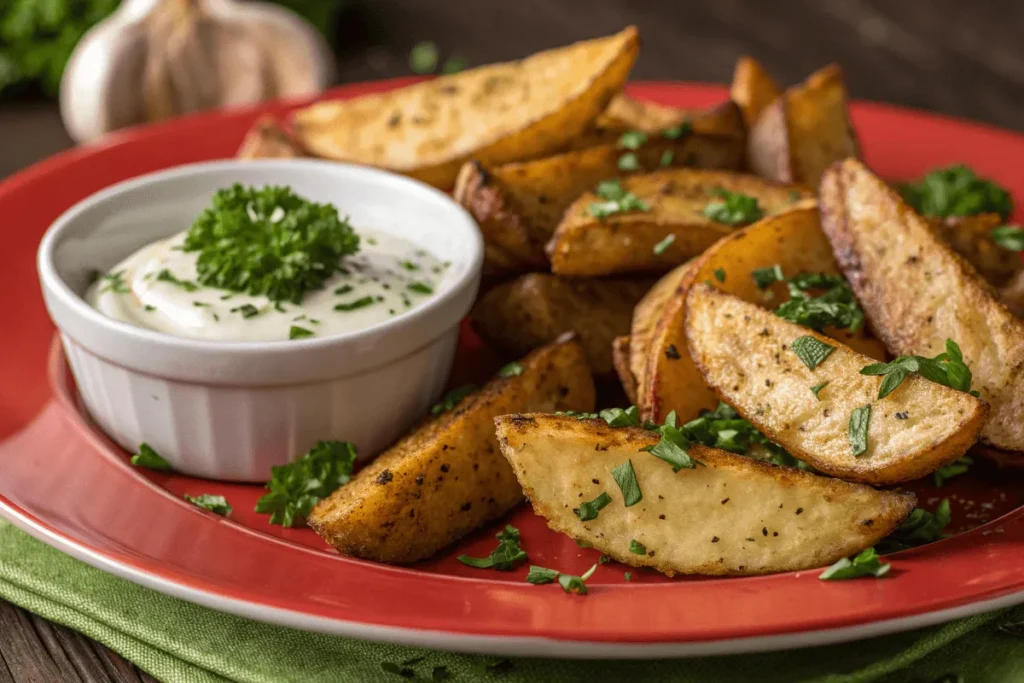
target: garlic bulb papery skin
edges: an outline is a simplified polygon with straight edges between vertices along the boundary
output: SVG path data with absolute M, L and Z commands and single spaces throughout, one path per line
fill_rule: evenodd
M 76 142 L 87 142 L 118 128 L 215 108 L 246 105 L 273 98 L 305 98 L 324 90 L 334 76 L 332 52 L 320 34 L 302 18 L 284 7 L 262 2 L 240 2 L 236 0 L 124 0 L 117 11 L 87 32 L 73 52 L 60 84 L 60 110 L 66 129 Z

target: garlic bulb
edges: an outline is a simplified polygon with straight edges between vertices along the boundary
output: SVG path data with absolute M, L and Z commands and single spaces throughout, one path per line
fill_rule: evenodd
M 117 11 L 85 34 L 72 55 L 61 82 L 60 103 L 62 117 L 69 134 L 78 142 L 89 141 L 118 128 L 213 108 L 251 104 L 266 99 L 310 96 L 322 90 L 333 77 L 333 60 L 324 39 L 306 22 L 288 9 L 263 2 L 240 2 L 236 0 L 124 0 Z

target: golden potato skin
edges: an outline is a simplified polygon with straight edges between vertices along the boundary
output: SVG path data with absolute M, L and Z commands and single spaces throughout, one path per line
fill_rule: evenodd
M 742 113 L 743 119 L 748 129 L 753 128 L 761 113 L 782 94 L 781 88 L 758 60 L 748 56 L 744 56 L 737 60 L 731 85 L 730 95 L 732 99 L 739 107 Z
M 502 416 L 496 420 L 499 442 L 535 512 L 545 518 L 552 529 L 589 544 L 618 561 L 636 567 L 650 567 L 666 574 L 751 575 L 821 567 L 871 546 L 895 529 L 913 509 L 916 497 L 911 493 L 884 491 L 771 464 L 711 448 L 693 446 L 688 452 L 703 465 L 674 472 L 670 465 L 639 449 L 657 444 L 658 434 L 638 428 L 611 428 L 601 420 L 581 420 L 568 416 L 532 414 Z M 610 471 L 628 460 L 632 463 L 643 498 L 628 509 Z M 574 511 L 581 502 L 596 499 L 603 491 L 613 499 L 594 519 L 582 522 Z M 646 555 L 629 551 L 633 539 L 645 546 Z
M 357 473 L 352 480 L 316 506 L 307 522 L 323 539 L 345 555 L 380 562 L 402 564 L 422 560 L 484 524 L 501 516 L 522 500 L 522 490 L 498 448 L 492 420 L 499 415 L 519 411 L 592 411 L 595 403 L 593 380 L 581 346 L 572 339 L 542 347 L 522 360 L 522 374 L 495 378 L 459 403 L 457 407 L 425 422 Z
M 599 219 L 589 213 L 590 204 L 605 201 L 593 192 L 583 193 L 567 210 L 546 248 L 554 273 L 570 276 L 597 276 L 633 272 L 665 272 L 699 254 L 736 228 L 705 216 L 703 212 L 709 203 L 717 200 L 714 191 L 720 189 L 756 197 L 766 216 L 815 204 L 813 194 L 804 188 L 773 183 L 746 174 L 682 168 L 629 176 L 621 181 L 623 189 L 634 194 L 648 205 L 650 210 L 613 214 Z M 674 240 L 658 254 L 654 248 L 671 234 Z
M 621 93 L 615 97 L 586 133 L 572 142 L 571 149 L 580 149 L 597 145 L 617 143 L 623 133 L 627 131 L 639 131 L 652 136 L 661 136 L 667 130 L 688 122 L 691 132 L 697 136 L 728 137 L 745 144 L 746 128 L 741 111 L 735 102 L 729 101 L 704 109 L 679 108 L 633 99 Z
M 647 380 L 647 366 L 648 350 L 665 308 L 682 282 L 687 278 L 688 274 L 694 267 L 695 262 L 691 260 L 679 266 L 663 276 L 644 296 L 634 309 L 630 331 L 630 343 L 628 351 L 628 369 L 633 382 L 636 397 L 641 394 Z M 619 377 L 623 377 L 622 370 Z M 637 402 L 635 397 L 633 403 Z
M 612 343 L 612 356 L 614 369 L 626 396 L 632 405 L 637 403 L 637 381 L 630 368 L 630 336 L 621 336 L 615 338 Z
M 685 334 L 691 358 L 711 389 L 765 435 L 799 459 L 834 477 L 877 485 L 888 485 L 922 477 L 959 458 L 977 441 L 989 412 L 987 404 L 971 395 L 924 379 L 913 373 L 897 389 L 881 400 L 877 398 L 882 377 L 861 375 L 859 370 L 875 362 L 830 338 L 783 319 L 766 310 L 702 283 L 691 287 L 686 298 Z M 866 405 L 871 406 L 866 453 L 854 455 L 848 432 L 851 412 Z M 795 340 L 809 335 L 835 349 L 816 367 L 810 370 L 792 349 Z M 828 382 L 817 395 L 810 388 Z
M 926 220 L 915 213 L 892 188 L 855 159 L 849 159 L 830 167 L 821 185 L 822 226 L 832 245 L 837 259 L 863 307 L 872 327 L 893 354 L 934 356 L 945 351 L 946 338 L 957 342 L 973 375 L 973 386 L 992 407 L 981 439 L 985 444 L 1009 451 L 1024 451 L 1024 321 L 1006 308 L 990 285 L 964 260 L 937 236 Z M 893 232 L 898 231 L 900 239 L 892 239 Z
M 611 344 L 615 337 L 628 333 L 634 308 L 653 283 L 644 279 L 595 280 L 565 278 L 543 273 L 532 273 L 495 287 L 481 297 L 470 314 L 473 327 L 488 344 L 512 355 L 522 355 L 555 339 L 565 332 L 575 331 L 594 373 L 608 375 L 614 371 Z

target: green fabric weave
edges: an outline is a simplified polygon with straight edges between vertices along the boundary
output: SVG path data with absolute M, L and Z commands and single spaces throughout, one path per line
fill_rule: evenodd
M 81 632 L 110 647 L 162 681 L 188 683 L 238 681 L 247 683 L 396 682 L 408 679 L 382 669 L 382 662 L 398 663 L 421 655 L 425 659 L 410 666 L 421 680 L 430 680 L 434 666 L 445 666 L 453 681 L 539 681 L 592 683 L 596 681 L 669 681 L 675 683 L 719 683 L 742 681 L 765 683 L 857 683 L 880 680 L 889 683 L 928 683 L 954 673 L 966 683 L 1010 683 L 1024 680 L 1024 639 L 999 626 L 1024 621 L 1024 609 L 973 617 L 920 631 L 842 645 L 766 654 L 643 662 L 594 662 L 559 660 L 519 659 L 497 674 L 481 670 L 498 659 L 371 643 L 338 637 L 306 633 L 226 615 L 161 594 L 104 573 L 48 547 L 0 521 L 0 598 Z

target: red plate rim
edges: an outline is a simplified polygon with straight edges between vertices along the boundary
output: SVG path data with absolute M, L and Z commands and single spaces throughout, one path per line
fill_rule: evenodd
M 250 576 L 246 585 L 204 566 L 142 553 L 113 536 L 124 530 L 95 528 L 73 510 L 53 510 L 53 498 L 11 490 L 12 481 L 36 481 L 13 476 L 14 453 L 25 456 L 26 435 L 40 440 L 40 431 L 78 439 L 52 456 L 68 469 L 56 478 L 74 492 L 72 475 L 90 481 L 134 482 L 135 512 L 149 519 L 164 518 L 194 529 L 200 547 L 228 546 L 268 557 L 292 545 L 186 507 L 156 486 L 137 487 L 141 479 L 120 460 L 101 457 L 106 445 L 70 420 L 50 394 L 33 386 L 23 406 L 1 403 L 11 414 L 0 414 L 0 461 L 11 467 L 0 480 L 0 514 L 42 540 L 107 571 L 167 593 L 236 614 L 290 626 L 364 638 L 471 651 L 594 657 L 706 654 L 820 644 L 906 629 L 1024 601 L 1024 575 L 1015 570 L 1024 558 L 1024 508 L 971 532 L 896 556 L 894 578 L 881 581 L 821 582 L 816 571 L 759 577 L 645 585 L 596 584 L 585 599 L 534 586 L 486 579 L 447 577 L 349 560 L 314 551 L 291 554 L 289 576 Z M 179 141 L 222 135 L 202 151 L 207 159 L 231 154 L 250 123 L 262 112 L 280 113 L 295 105 L 277 103 L 239 112 L 205 114 L 120 133 L 101 145 L 64 152 L 0 183 L 0 208 L 11 204 L 28 212 L 17 221 L 42 225 L 113 173 L 123 178 L 182 161 Z M 880 104 L 854 103 L 853 115 L 864 140 L 869 163 L 877 156 L 886 175 L 909 176 L 932 166 L 962 159 L 1009 186 L 1017 196 L 1024 196 L 1024 174 L 1014 172 L 1011 160 L 1024 153 L 1024 136 L 986 126 Z M 723 87 L 676 83 L 638 83 L 629 88 L 634 96 L 673 104 L 700 106 L 722 99 Z M 38 361 L 46 325 L 32 323 L 11 348 Z M 344 570 L 344 584 L 305 590 L 288 585 L 294 575 L 313 577 Z M 337 88 L 332 96 L 348 97 L 409 83 L 409 78 Z M 43 209 L 16 203 L 19 195 L 60 187 L 59 198 Z M 18 369 L 30 359 L 0 360 L 0 368 L 27 378 L 43 377 L 42 368 Z M 38 319 L 39 295 L 24 305 Z M 19 263 L 17 278 L 35 272 Z M 415 604 L 396 604 L 413 594 Z M 890 140 L 899 153 L 885 151 Z

